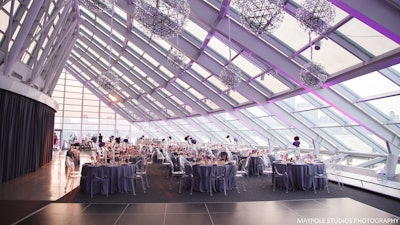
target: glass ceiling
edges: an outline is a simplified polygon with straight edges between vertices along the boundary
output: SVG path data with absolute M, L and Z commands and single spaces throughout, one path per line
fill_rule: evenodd
M 311 34 L 311 41 L 321 40 L 321 49 L 317 51 L 309 43 L 309 33 L 301 29 L 294 15 L 304 0 L 288 0 L 285 4 L 285 15 L 282 23 L 277 30 L 266 35 L 254 36 L 241 25 L 235 1 L 223 0 L 188 0 L 191 8 L 191 14 L 181 35 L 166 40 L 150 35 L 133 18 L 133 5 L 124 0 L 117 1 L 113 18 L 110 11 L 95 13 L 85 8 L 76 1 L 51 0 L 43 2 L 44 8 L 35 1 L 5 1 L 1 3 L 0 19 L 1 61 L 17 60 L 27 66 L 12 73 L 8 72 L 17 67 L 6 66 L 5 71 L 28 81 L 22 71 L 31 70 L 36 73 L 31 85 L 52 96 L 63 68 L 106 105 L 136 128 L 138 132 L 143 132 L 152 137 L 152 127 L 160 127 L 162 135 L 168 137 L 170 131 L 176 131 L 176 137 L 194 134 L 204 143 L 209 141 L 224 142 L 226 133 L 240 137 L 244 144 L 286 147 L 294 135 L 301 134 L 305 147 L 313 148 L 317 139 L 322 149 L 331 152 L 339 151 L 358 151 L 370 154 L 383 154 L 388 152 L 388 146 L 397 154 L 400 150 L 400 127 L 399 123 L 400 105 L 400 65 L 400 27 L 392 21 L 400 21 L 399 7 L 393 7 L 394 1 L 370 1 L 372 10 L 366 10 L 363 1 L 352 1 L 346 5 L 340 1 L 333 1 L 336 12 L 334 23 L 325 36 Z M 313 60 L 323 65 L 330 76 L 322 88 L 313 90 L 303 85 L 299 78 L 300 68 L 311 59 L 311 49 Z M 242 75 L 241 82 L 235 90 L 230 90 L 219 80 L 219 73 L 230 61 L 241 69 Z M 98 76 L 109 68 L 118 75 L 119 80 L 114 90 L 106 90 L 100 86 Z M 168 63 L 167 54 L 171 46 L 185 53 L 185 68 L 176 68 Z M 32 7 L 42 14 L 28 27 Z M 23 27 L 30 30 L 28 41 L 18 40 Z M 15 42 L 23 50 L 13 55 Z M 9 30 L 9 18 L 13 18 L 13 27 Z

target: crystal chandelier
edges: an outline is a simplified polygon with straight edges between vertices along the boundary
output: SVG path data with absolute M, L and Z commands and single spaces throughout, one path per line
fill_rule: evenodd
M 112 12 L 110 22 L 110 29 L 109 48 L 108 68 L 108 69 L 101 74 L 99 75 L 98 80 L 99 85 L 106 91 L 110 91 L 115 90 L 117 85 L 119 81 L 119 77 L 118 76 L 111 68 L 111 64 L 112 44 L 112 35 L 113 27 L 114 7 L 114 3 L 111 4 Z
M 98 82 L 101 88 L 102 88 L 106 91 L 108 91 L 108 92 L 116 89 L 116 85 L 118 84 L 119 78 L 117 74 L 113 71 L 110 69 L 109 69 L 98 76 Z
M 279 27 L 283 19 L 284 15 L 284 0 L 249 0 L 247 1 L 239 1 L 237 4 L 239 11 L 240 18 L 243 26 L 249 31 L 257 35 L 261 35 L 269 32 L 270 33 Z
M 323 66 L 318 63 L 312 62 L 312 61 L 308 63 L 304 65 L 304 66 L 300 71 L 300 79 L 302 83 L 310 88 L 314 89 L 319 88 L 326 82 L 328 75 Z
M 89 10 L 96 12 L 106 11 L 112 8 L 112 5 L 118 0 L 80 0 L 80 1 L 82 5 Z
M 228 64 L 228 65 L 224 67 L 220 74 L 220 80 L 230 89 L 234 91 L 241 81 L 241 71 L 238 67 L 233 64 Z
M 167 54 L 167 60 L 169 64 L 176 68 L 180 69 L 184 69 L 186 65 L 187 59 L 186 55 L 180 50 L 171 46 L 171 47 Z M 176 46 L 180 45 L 179 44 L 179 35 L 177 35 L 176 42 Z
M 309 62 L 303 66 L 303 67 L 300 71 L 300 81 L 305 85 L 310 88 L 314 89 L 322 87 L 322 85 L 326 82 L 328 75 L 323 66 L 318 63 L 313 62 L 313 54 L 311 38 L 311 31 L 309 31 L 309 38 L 310 58 L 310 62 Z
M 219 77 L 222 82 L 231 90 L 235 90 L 241 81 L 242 71 L 230 61 L 232 60 L 231 56 L 231 44 L 230 25 L 230 18 L 228 14 L 228 27 L 229 45 L 229 60 L 228 64 L 224 67 L 220 73 Z
M 171 47 L 167 54 L 167 59 L 168 63 L 176 68 L 181 69 L 185 68 L 186 65 L 185 58 L 186 57 L 183 52 L 176 48 L 172 47 Z
M 135 19 L 148 31 L 152 34 L 162 38 L 169 38 L 178 34 L 182 32 L 184 26 L 188 19 L 190 12 L 190 6 L 187 0 L 135 0 Z
M 296 12 L 296 17 L 300 24 L 300 25 L 304 30 L 314 32 L 323 35 L 331 26 L 334 20 L 335 14 L 335 9 L 331 3 L 326 0 L 306 0 Z

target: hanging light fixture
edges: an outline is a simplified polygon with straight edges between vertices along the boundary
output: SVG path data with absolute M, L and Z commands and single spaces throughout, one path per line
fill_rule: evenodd
M 109 50 L 108 67 L 103 73 L 99 75 L 98 80 L 99 85 L 106 91 L 110 91 L 115 90 L 117 85 L 119 81 L 119 77 L 118 76 L 111 68 L 111 64 L 112 44 L 112 38 L 113 24 L 114 8 L 114 4 L 113 2 L 111 7 L 112 9 L 110 27 Z
M 172 47 L 171 47 L 167 54 L 167 60 L 169 64 L 177 68 L 181 69 L 185 68 L 186 65 L 185 58 L 186 57 L 183 52 L 176 48 Z
M 314 89 L 319 88 L 326 82 L 328 75 L 323 66 L 317 63 L 311 61 L 311 62 L 308 63 L 304 65 L 304 66 L 300 71 L 300 79 L 302 83 L 303 83 L 310 88 Z
M 168 63 L 176 68 L 180 69 L 184 69 L 186 65 L 187 59 L 187 58 L 183 52 L 177 48 L 175 48 L 171 46 L 171 47 L 167 54 L 167 59 Z M 177 47 L 179 43 L 179 34 L 177 37 Z
M 86 8 L 91 11 L 96 12 L 106 11 L 111 9 L 113 5 L 117 0 L 80 0 L 81 4 Z
M 309 33 L 309 37 L 310 49 L 311 53 L 310 62 L 309 62 L 303 66 L 303 67 L 300 71 L 300 81 L 305 85 L 310 88 L 314 89 L 322 87 L 322 85 L 326 82 L 328 75 L 323 66 L 320 64 L 312 61 L 313 59 L 313 51 L 311 39 L 311 30 Z
M 300 24 L 300 25 L 304 30 L 317 33 L 323 35 L 331 27 L 334 20 L 335 14 L 335 9 L 331 3 L 326 0 L 306 0 L 296 12 L 296 17 Z
M 231 90 L 235 91 L 236 87 L 240 84 L 241 80 L 242 73 L 241 71 L 236 65 L 232 64 L 231 51 L 231 45 L 230 26 L 230 18 L 228 14 L 228 21 L 229 49 L 229 60 L 228 64 L 224 67 L 220 73 L 219 77 L 222 82 Z
M 169 38 L 178 34 L 182 32 L 184 26 L 188 19 L 190 12 L 190 6 L 187 0 L 135 0 L 135 19 L 150 33 L 162 38 Z
M 117 74 L 110 69 L 108 69 L 108 70 L 99 75 L 98 80 L 99 85 L 106 91 L 110 91 L 115 90 L 117 83 L 118 85 L 119 78 Z
M 238 1 L 237 5 L 239 10 L 239 14 L 241 21 L 242 25 L 249 31 L 257 35 L 261 35 L 266 33 L 270 33 L 277 29 L 280 25 L 282 21 L 285 14 L 284 11 L 284 0 L 249 0 L 245 1 Z
M 311 37 L 311 33 L 313 32 L 320 35 L 324 35 L 332 25 L 335 15 L 335 9 L 331 3 L 326 0 L 306 0 L 296 12 L 296 17 L 300 24 L 300 27 L 309 32 L 309 44 L 311 55 L 310 60 L 300 71 L 300 79 L 303 84 L 313 89 L 322 87 L 322 85 L 326 82 L 328 75 L 323 66 L 319 63 L 313 62 L 313 51 Z

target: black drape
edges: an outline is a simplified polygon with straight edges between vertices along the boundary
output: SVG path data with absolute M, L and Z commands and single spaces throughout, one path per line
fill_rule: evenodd
M 34 100 L 6 90 L 0 89 L 0 175 L 1 183 L 34 171 L 46 164 L 52 159 L 53 138 L 55 110 L 44 104 Z

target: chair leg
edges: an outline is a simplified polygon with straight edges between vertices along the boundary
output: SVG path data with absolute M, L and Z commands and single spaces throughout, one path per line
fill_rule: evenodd
M 145 174 L 146 184 L 147 184 L 147 188 L 150 188 L 149 181 L 148 183 L 148 178 L 147 174 Z
M 93 198 L 93 180 L 91 183 L 91 187 L 90 191 L 91 195 L 91 198 Z
M 212 191 L 212 184 L 211 179 L 209 185 L 210 192 L 210 196 L 213 196 Z
M 330 193 L 329 187 L 327 182 L 326 184 L 326 188 L 328 193 Z
M 194 182 L 194 178 L 193 177 L 189 178 L 191 179 L 191 184 L 190 191 L 190 195 L 192 195 L 193 191 Z
M 224 181 L 224 191 L 225 197 L 227 195 L 226 190 L 226 182 L 225 177 L 223 181 Z
M 141 181 L 142 185 L 143 192 L 146 193 L 146 188 L 144 182 L 144 180 L 142 176 L 140 176 Z
M 181 194 L 182 181 L 182 177 L 179 182 L 179 194 Z
M 289 185 L 289 179 L 286 175 L 286 195 L 288 193 Z
M 136 195 L 135 188 L 135 184 L 133 179 L 131 179 L 131 183 L 133 195 Z
M 273 182 L 273 192 L 275 192 L 276 186 L 276 177 L 274 177 Z
M 315 195 L 316 193 L 316 187 L 315 182 L 315 178 L 313 178 L 312 184 L 314 192 Z
M 106 197 L 108 197 L 109 189 L 109 184 L 107 181 L 106 188 Z M 103 186 L 103 183 L 102 184 Z

